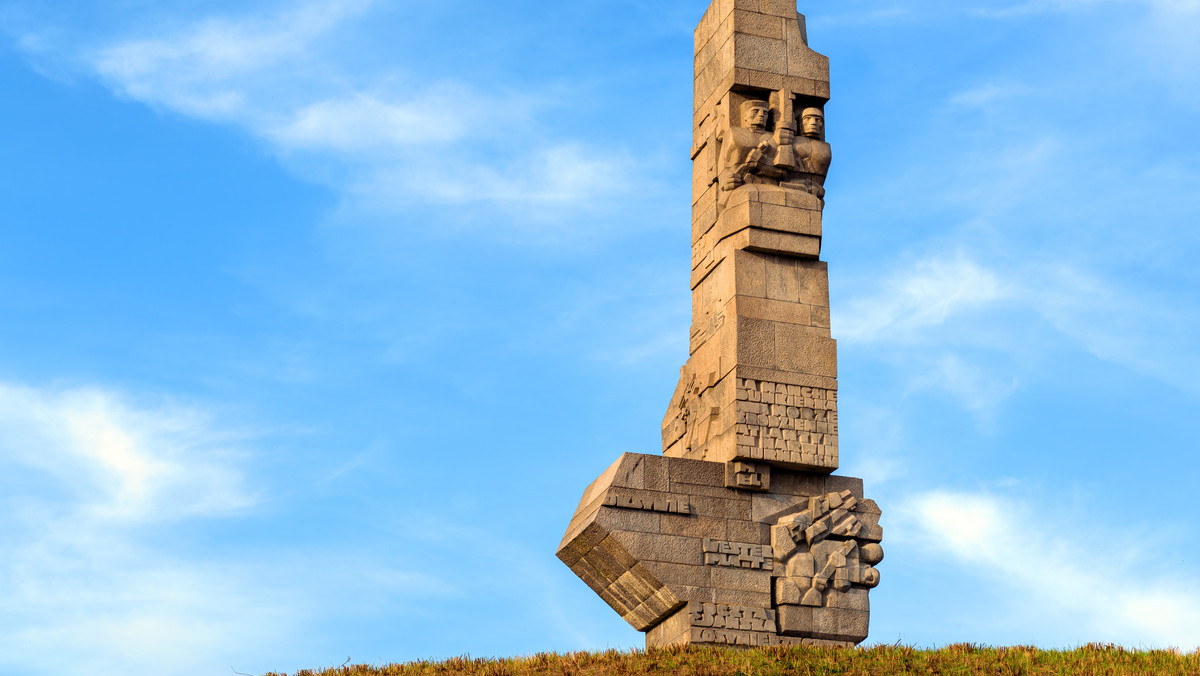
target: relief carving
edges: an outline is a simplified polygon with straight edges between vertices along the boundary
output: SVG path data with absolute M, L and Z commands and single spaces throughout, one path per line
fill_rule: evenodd
M 770 491 L 770 466 L 765 464 L 759 464 L 735 461 L 726 463 L 726 487 L 731 488 L 763 492 Z
M 776 607 L 795 606 L 814 608 L 837 608 L 866 612 L 866 590 L 876 587 L 880 582 L 879 572 L 873 566 L 883 560 L 883 550 L 877 543 L 863 543 L 855 539 L 865 527 L 854 512 L 859 506 L 858 500 L 848 491 L 809 498 L 806 509 L 780 518 L 771 531 L 773 553 L 783 572 L 777 582 L 775 590 Z
M 721 146 L 718 178 L 722 205 L 728 202 L 729 194 L 743 185 L 754 184 L 804 192 L 823 200 L 825 193 L 824 185 L 832 158 L 831 146 L 825 142 L 825 122 L 823 109 L 813 106 L 805 107 L 797 116 L 794 112 L 793 95 L 785 91 L 775 93 L 777 122 L 775 132 L 767 130 L 773 106 L 765 100 L 753 99 L 743 102 L 739 109 L 739 125 L 730 127 L 719 136 Z M 794 134 L 797 127 L 802 131 L 799 135 Z

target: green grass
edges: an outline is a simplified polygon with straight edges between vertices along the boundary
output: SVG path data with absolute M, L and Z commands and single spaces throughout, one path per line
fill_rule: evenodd
M 488 659 L 456 658 L 440 662 L 426 661 L 385 666 L 345 666 L 326 670 L 298 672 L 292 676 L 407 676 L 430 675 L 524 676 L 538 674 L 565 674 L 582 676 L 635 675 L 745 676 L 754 675 L 798 675 L 802 676 L 916 674 L 967 675 L 1016 675 L 1035 674 L 1110 675 L 1173 674 L 1200 675 L 1200 653 L 1185 654 L 1175 651 L 1134 651 L 1114 646 L 1092 645 L 1076 649 L 1045 651 L 1029 647 L 993 648 L 962 644 L 933 651 L 900 646 L 881 646 L 864 649 L 841 649 L 801 647 L 745 649 L 715 648 L 677 648 L 627 653 L 612 651 L 604 653 L 542 654 L 526 658 L 492 660 Z

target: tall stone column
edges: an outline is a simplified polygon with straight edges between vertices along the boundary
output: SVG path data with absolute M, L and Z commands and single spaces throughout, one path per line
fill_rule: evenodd
M 775 645 L 795 643 L 853 645 L 868 637 L 869 590 L 878 584 L 882 534 L 877 504 L 864 498 L 861 480 L 831 475 L 838 466 L 837 361 L 830 325 L 827 265 L 820 260 L 825 179 L 833 155 L 824 137 L 824 107 L 829 98 L 829 60 L 809 48 L 805 20 L 791 0 L 714 0 L 696 30 L 691 284 L 693 301 L 690 353 L 662 424 L 663 456 L 625 454 L 586 490 L 557 555 L 635 628 L 647 633 L 647 647 L 681 644 Z
M 669 456 L 715 461 L 765 462 L 780 467 L 831 472 L 838 467 L 836 342 L 831 338 L 827 266 L 820 260 L 824 180 L 832 154 L 824 139 L 824 107 L 829 97 L 828 59 L 808 47 L 804 17 L 797 14 L 793 0 L 718 0 L 711 5 L 696 31 L 692 252 L 693 319 L 689 357 L 663 423 L 663 452 Z

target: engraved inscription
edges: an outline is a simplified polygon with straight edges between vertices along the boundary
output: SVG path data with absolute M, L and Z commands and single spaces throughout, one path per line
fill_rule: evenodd
M 776 615 L 773 609 L 746 607 L 707 603 L 693 603 L 690 612 L 691 623 L 693 627 L 739 630 L 744 631 L 776 631 Z
M 852 647 L 854 643 L 843 641 L 832 641 L 807 638 L 801 638 L 782 636 L 772 633 L 763 633 L 717 629 L 699 628 L 691 628 L 691 643 L 700 643 L 759 647 L 770 646 L 793 646 L 800 645 L 809 646 Z
M 669 497 L 663 494 L 655 494 L 651 492 L 629 491 L 621 491 L 614 489 L 607 493 L 604 504 L 611 507 L 687 515 L 692 513 L 689 498 Z
M 774 559 L 773 552 L 770 546 L 742 543 L 735 543 L 712 540 L 705 537 L 703 544 L 706 565 L 712 565 L 768 571 L 773 570 Z
M 770 465 L 758 463 L 735 462 L 726 463 L 726 487 L 730 488 L 762 492 L 770 490 Z
M 838 449 L 837 391 L 819 388 L 796 386 L 744 379 L 737 379 L 737 441 L 740 456 L 755 459 L 774 460 L 823 466 L 836 465 Z

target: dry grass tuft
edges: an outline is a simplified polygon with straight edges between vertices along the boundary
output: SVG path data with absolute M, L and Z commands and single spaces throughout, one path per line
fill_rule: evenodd
M 345 666 L 321 671 L 303 670 L 291 676 L 432 676 L 436 675 L 507 676 L 557 675 L 582 676 L 636 675 L 725 676 L 869 676 L 899 674 L 926 674 L 962 676 L 1015 676 L 1052 674 L 1098 676 L 1162 674 L 1200 676 L 1200 653 L 1184 654 L 1176 650 L 1136 651 L 1112 645 L 1093 644 L 1072 650 L 1045 651 L 1026 646 L 995 648 L 970 644 L 957 644 L 933 651 L 898 645 L 853 649 L 790 647 L 748 649 L 684 647 L 625 653 L 614 651 L 599 653 L 540 654 L 524 658 L 494 660 L 460 657 L 438 662 L 424 661 L 383 666 Z M 263 676 L 288 676 L 274 673 Z

